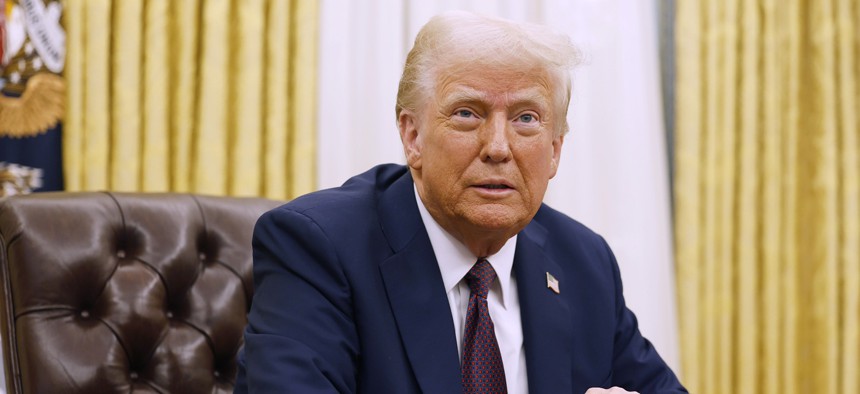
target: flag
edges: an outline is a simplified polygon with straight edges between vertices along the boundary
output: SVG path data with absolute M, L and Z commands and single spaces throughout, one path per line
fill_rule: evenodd
M 62 8 L 59 0 L 0 0 L 2 42 L 0 59 L 0 196 L 63 189 L 62 164 L 62 119 L 65 109 L 65 82 L 61 75 L 64 66 L 65 52 L 65 33 L 60 23 Z
M 5 17 L 6 11 L 5 0 L 0 0 L 0 69 L 5 66 L 5 62 L 3 61 L 4 57 L 5 37 Z

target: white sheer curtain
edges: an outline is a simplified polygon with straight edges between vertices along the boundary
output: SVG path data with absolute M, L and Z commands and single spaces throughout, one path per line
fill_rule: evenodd
M 332 187 L 380 162 L 404 162 L 395 122 L 394 107 L 397 84 L 405 57 L 418 30 L 433 14 L 452 9 L 462 9 L 516 20 L 546 24 L 571 36 L 584 53 L 587 62 L 574 71 L 574 93 L 569 114 L 571 129 L 564 144 L 560 170 L 547 192 L 546 202 L 602 234 L 613 248 L 621 267 L 627 302 L 639 318 L 641 329 L 676 372 L 679 365 L 674 273 L 672 256 L 667 155 L 664 138 L 658 60 L 657 0 L 493 0 L 403 0 L 369 0 L 358 2 L 323 0 L 321 13 L 319 95 L 319 188 Z

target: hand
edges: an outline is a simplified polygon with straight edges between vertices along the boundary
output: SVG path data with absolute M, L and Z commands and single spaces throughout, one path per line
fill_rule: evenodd
M 585 394 L 621 394 L 625 393 L 632 394 L 640 394 L 637 392 L 631 392 L 627 391 L 622 388 L 616 386 L 609 389 L 605 389 L 596 387 L 590 388 L 587 390 Z

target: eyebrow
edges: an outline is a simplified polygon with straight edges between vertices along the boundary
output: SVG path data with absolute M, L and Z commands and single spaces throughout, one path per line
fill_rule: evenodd
M 471 88 L 465 87 L 460 87 L 450 94 L 444 96 L 442 102 L 442 107 L 447 107 L 456 103 L 473 102 L 482 102 L 487 101 L 487 94 Z
M 488 94 L 469 87 L 462 86 L 444 97 L 441 103 L 443 108 L 459 103 L 478 103 L 488 101 Z M 542 107 L 548 107 L 550 104 L 547 99 L 541 92 L 538 87 L 525 89 L 512 93 L 508 93 L 510 102 L 514 105 L 529 104 L 533 104 Z

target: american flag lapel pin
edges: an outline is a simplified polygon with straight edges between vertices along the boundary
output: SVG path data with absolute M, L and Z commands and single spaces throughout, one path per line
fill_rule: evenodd
M 560 295 L 559 282 L 553 275 L 548 272 L 546 272 L 547 286 L 550 289 L 555 293 Z

